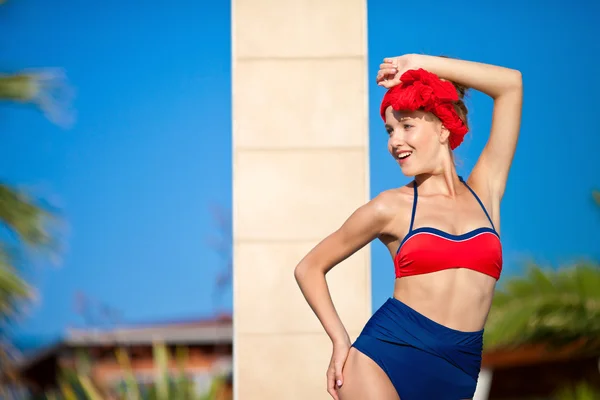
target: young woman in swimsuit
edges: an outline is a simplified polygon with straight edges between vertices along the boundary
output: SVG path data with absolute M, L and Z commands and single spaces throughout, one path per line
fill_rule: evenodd
M 502 67 L 441 57 L 409 54 L 384 60 L 377 75 L 377 83 L 388 90 L 383 99 L 380 112 L 389 136 L 388 149 L 405 175 L 415 177 L 408 185 L 383 192 L 354 212 L 340 228 L 322 241 L 305 256 L 295 269 L 295 277 L 303 294 L 333 343 L 333 353 L 327 373 L 328 391 L 335 400 L 375 400 L 471 399 L 474 394 L 481 363 L 484 325 L 489 311 L 495 286 L 502 270 L 502 249 L 500 239 L 500 207 L 519 134 L 522 104 L 522 79 L 519 71 Z M 374 239 L 378 239 L 390 250 L 396 277 L 393 295 L 371 317 L 353 344 L 332 303 L 325 277 L 328 271 Z M 465 86 L 489 95 L 494 101 L 491 131 L 487 143 L 467 180 L 457 174 L 452 151 L 460 144 L 468 130 L 467 110 L 462 100 Z

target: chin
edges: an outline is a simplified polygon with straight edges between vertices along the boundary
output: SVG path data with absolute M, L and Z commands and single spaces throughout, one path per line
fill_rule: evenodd
M 418 174 L 413 168 L 407 167 L 400 167 L 402 174 L 408 177 L 413 177 L 417 175 Z
M 431 173 L 427 170 L 426 169 L 417 167 L 418 166 L 412 166 L 406 165 L 400 167 L 402 174 L 408 177 L 415 177 L 419 175 Z
M 408 177 L 414 177 L 423 174 L 427 173 L 429 168 L 417 158 L 412 158 L 415 157 L 411 155 L 409 160 L 404 162 L 400 162 L 400 160 L 397 160 L 398 166 L 400 167 L 402 174 Z
M 402 173 L 406 176 L 415 176 L 419 173 L 419 169 L 417 165 L 414 165 L 413 160 L 410 160 L 410 161 L 403 163 L 398 162 L 398 164 L 400 168 Z

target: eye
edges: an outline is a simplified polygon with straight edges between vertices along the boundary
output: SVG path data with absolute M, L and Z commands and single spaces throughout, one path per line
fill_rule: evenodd
M 411 125 L 409 124 L 405 124 L 403 125 L 404 129 L 408 129 L 414 126 Z
M 386 129 L 386 131 L 388 135 L 388 136 L 392 134 L 393 130 L 391 129 Z

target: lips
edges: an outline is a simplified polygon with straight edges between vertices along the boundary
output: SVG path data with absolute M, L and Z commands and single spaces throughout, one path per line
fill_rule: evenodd
M 406 162 L 410 157 L 412 155 L 412 151 L 402 151 L 397 153 L 397 158 L 400 164 L 402 164 Z

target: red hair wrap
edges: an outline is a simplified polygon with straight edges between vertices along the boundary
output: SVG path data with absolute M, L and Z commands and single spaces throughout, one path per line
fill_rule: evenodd
M 441 80 L 437 75 L 423 69 L 407 70 L 400 78 L 401 83 L 387 91 L 382 100 L 380 111 L 381 116 L 385 123 L 385 111 L 390 105 L 395 111 L 404 110 L 414 111 L 420 109 L 435 114 L 450 133 L 449 143 L 452 150 L 461 144 L 468 129 L 455 110 L 453 102 L 460 100 L 454 85 L 450 82 Z

